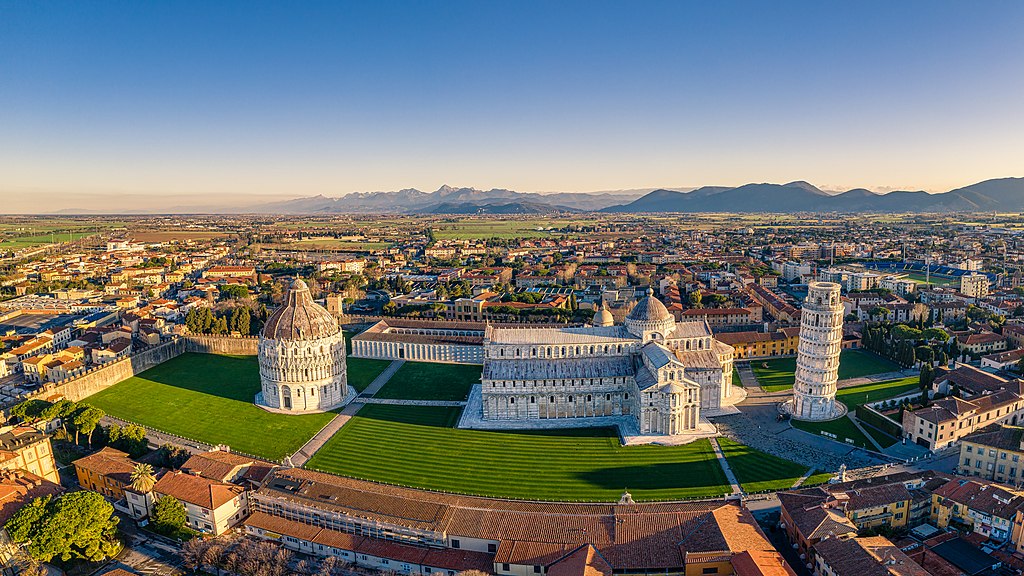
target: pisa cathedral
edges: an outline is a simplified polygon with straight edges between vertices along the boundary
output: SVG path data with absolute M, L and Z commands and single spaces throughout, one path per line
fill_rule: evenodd
M 325 309 L 314 302 L 307 285 L 297 278 L 291 285 L 284 304 L 270 315 L 259 337 L 258 350 L 261 390 L 256 399 L 256 404 L 271 410 L 292 413 L 317 412 L 330 410 L 345 404 L 355 396 L 355 392 L 348 386 L 344 335 L 336 319 Z
M 677 323 L 662 303 L 649 293 L 628 313 L 623 326 L 614 325 L 610 313 L 602 307 L 595 315 L 593 325 L 584 327 L 524 328 L 488 326 L 485 331 L 482 388 L 483 419 L 491 421 L 531 421 L 609 416 L 633 416 L 641 435 L 676 435 L 697 430 L 702 410 L 715 411 L 739 402 L 744 395 L 732 388 L 733 348 L 715 339 L 706 321 Z

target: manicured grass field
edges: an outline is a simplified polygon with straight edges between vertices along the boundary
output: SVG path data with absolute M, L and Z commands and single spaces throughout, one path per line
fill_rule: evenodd
M 719 445 L 733 472 L 744 491 L 749 493 L 773 490 L 788 490 L 808 470 L 806 466 L 759 451 L 724 437 L 718 437 Z
M 276 460 L 296 451 L 334 417 L 333 413 L 301 415 L 273 414 L 253 405 L 254 395 L 261 389 L 256 356 L 233 356 L 186 353 L 89 397 L 85 401 L 116 417 L 174 434 L 212 444 L 226 444 L 238 451 Z
M 455 222 L 444 222 L 436 224 L 433 230 L 434 237 L 438 239 L 460 239 L 473 240 L 495 238 L 503 239 L 545 237 L 551 234 L 546 228 L 560 228 L 572 222 L 571 220 L 543 219 L 465 219 Z
M 734 386 L 738 386 L 742 388 L 743 384 L 738 371 L 734 364 L 733 371 L 733 377 L 732 382 Z
M 376 398 L 395 399 L 463 401 L 467 398 L 472 385 L 480 382 L 482 368 L 478 365 L 466 365 L 419 362 L 406 362 L 391 378 L 375 396 Z
M 361 392 L 366 389 L 379 374 L 384 371 L 391 362 L 387 360 L 359 358 L 348 357 L 346 361 L 347 363 L 347 376 L 348 382 L 357 392 Z
M 707 439 L 683 446 L 621 446 L 615 431 L 609 428 L 514 432 L 453 429 L 461 411 L 457 408 L 380 405 L 366 405 L 314 455 L 307 467 L 337 474 L 407 486 L 478 495 L 530 499 L 592 501 L 616 501 L 627 488 L 637 500 L 656 500 L 711 497 L 728 493 L 729 487 Z
M 850 413 L 854 413 L 857 407 L 865 403 L 893 397 L 918 389 L 918 377 L 913 377 L 861 385 L 837 390 L 836 398 L 848 407 Z M 876 449 L 866 436 L 846 417 L 828 422 L 808 422 L 792 421 L 794 427 L 819 435 L 822 430 L 836 434 L 839 442 L 845 442 L 846 437 L 854 440 L 855 445 L 870 449 Z M 894 440 L 882 434 L 876 434 L 874 439 L 884 447 L 892 444 Z
M 841 380 L 900 370 L 900 366 L 871 352 L 860 350 L 843 350 L 840 355 L 840 365 L 837 377 Z M 762 388 L 768 392 L 776 392 L 789 389 L 793 386 L 796 363 L 796 358 L 778 358 L 765 360 L 750 360 L 751 366 Z

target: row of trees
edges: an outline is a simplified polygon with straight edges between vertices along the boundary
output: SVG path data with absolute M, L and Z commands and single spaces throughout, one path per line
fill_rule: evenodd
M 185 318 L 186 327 L 194 334 L 207 334 L 224 335 L 236 332 L 243 335 L 257 335 L 264 324 L 268 314 L 266 306 L 261 304 L 253 309 L 246 305 L 230 306 L 216 311 L 209 307 L 197 307 L 190 309 Z
M 893 325 L 883 323 L 866 327 L 862 335 L 862 347 L 888 358 L 905 367 L 911 367 L 920 362 L 928 363 L 937 361 L 941 364 L 946 364 L 950 353 L 956 354 L 956 342 L 943 330 L 935 328 L 919 329 L 903 324 Z
M 51 421 L 56 419 L 60 419 L 61 427 L 67 436 L 73 435 L 75 444 L 79 444 L 81 434 L 85 437 L 91 447 L 92 437 L 105 413 L 100 409 L 85 403 L 78 403 L 65 399 L 52 403 L 37 399 L 30 399 L 16 405 L 9 410 L 8 416 L 28 422 L 39 420 Z
M 114 555 L 120 550 L 120 543 L 117 537 L 118 518 L 113 514 L 114 508 L 100 494 L 90 491 L 75 491 L 57 497 L 47 496 L 37 498 L 17 511 L 4 526 L 11 541 L 22 545 L 34 559 L 45 562 L 58 558 L 65 562 L 77 558 L 93 561 L 99 561 Z

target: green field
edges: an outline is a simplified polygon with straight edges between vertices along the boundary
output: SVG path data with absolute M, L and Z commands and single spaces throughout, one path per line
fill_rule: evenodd
M 294 242 L 290 242 L 271 244 L 265 246 L 283 250 L 311 250 L 344 251 L 364 252 L 380 250 L 384 250 L 392 246 L 386 242 L 371 242 L 349 241 L 331 238 L 319 238 L 317 239 L 305 239 Z
M 734 386 L 743 387 L 743 384 L 739 374 L 738 370 L 734 364 L 733 371 L 733 376 L 732 383 Z
M 357 392 L 361 392 L 366 389 L 379 374 L 384 371 L 391 362 L 387 360 L 359 358 L 348 357 L 346 361 L 347 365 L 347 381 Z
M 314 455 L 306 467 L 333 473 L 406 486 L 489 496 L 550 500 L 615 501 L 627 488 L 637 500 L 657 500 L 720 496 L 730 489 L 707 439 L 683 446 L 621 446 L 614 429 L 576 429 L 518 432 L 506 432 L 454 429 L 461 409 L 456 408 L 380 405 L 366 405 Z
M 545 228 L 562 228 L 571 222 L 564 220 L 548 220 L 544 219 L 528 220 L 475 219 L 455 222 L 440 222 L 432 225 L 433 235 L 437 239 L 481 240 L 494 238 L 501 239 L 546 237 L 552 234 Z
M 721 449 L 728 462 L 730 467 L 744 491 L 750 493 L 756 492 L 786 490 L 792 487 L 795 482 L 808 471 L 807 467 L 797 463 L 764 453 L 721 436 L 718 440 Z
M 898 365 L 871 352 L 860 350 L 843 350 L 840 355 L 840 364 L 837 377 L 841 380 L 900 370 Z M 796 359 L 791 357 L 763 360 L 757 359 L 749 361 L 754 373 L 762 388 L 768 392 L 776 392 L 792 388 L 793 384 L 796 365 Z
M 375 398 L 394 399 L 462 401 L 467 398 L 472 385 L 480 382 L 482 368 L 478 365 L 469 365 L 415 362 L 406 362 L 375 395 Z
M 893 397 L 918 389 L 918 377 L 905 378 L 838 389 L 836 397 L 848 407 L 850 413 L 854 413 L 857 407 L 865 403 Z M 837 435 L 840 442 L 845 442 L 846 437 L 852 439 L 855 445 L 870 449 L 876 449 L 866 436 L 846 417 L 826 422 L 813 422 L 791 421 L 794 427 L 816 434 L 826 431 Z M 874 434 L 875 440 L 884 447 L 892 444 L 894 440 L 882 434 Z
M 85 401 L 116 417 L 184 437 L 211 444 L 226 444 L 238 451 L 276 460 L 296 451 L 334 417 L 333 413 L 298 415 L 274 414 L 255 406 L 252 400 L 261 387 L 256 356 L 232 356 L 186 353 L 89 397 Z
M 17 250 L 50 244 L 54 242 L 58 243 L 78 240 L 84 237 L 94 234 L 94 232 L 74 232 L 70 233 L 65 232 L 61 233 L 55 233 L 52 237 L 50 234 L 28 235 L 15 237 L 0 241 L 0 250 Z

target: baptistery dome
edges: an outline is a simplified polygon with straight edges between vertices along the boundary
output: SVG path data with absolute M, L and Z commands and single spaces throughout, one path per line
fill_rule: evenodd
M 344 335 L 336 319 L 325 309 L 314 302 L 307 286 L 302 280 L 295 280 L 291 285 L 284 304 L 270 315 L 260 335 L 258 349 L 262 389 L 256 400 L 257 404 L 273 410 L 298 413 L 330 410 L 348 402 L 356 394 L 347 385 Z
M 661 338 L 666 337 L 675 330 L 676 325 L 674 319 L 662 302 L 655 298 L 649 289 L 647 295 L 639 300 L 626 317 L 625 322 L 626 329 L 635 336 L 648 340 L 649 336 L 656 335 Z
M 324 308 L 315 303 L 305 282 L 299 278 L 292 282 L 284 304 L 270 315 L 264 326 L 262 333 L 262 337 L 278 340 L 305 340 L 329 337 L 337 333 L 340 329 L 337 320 Z

